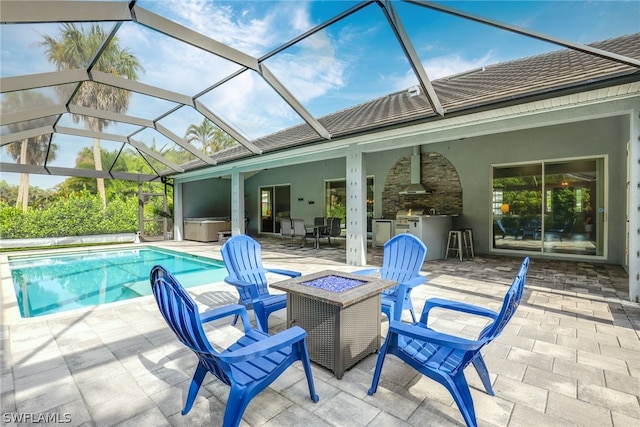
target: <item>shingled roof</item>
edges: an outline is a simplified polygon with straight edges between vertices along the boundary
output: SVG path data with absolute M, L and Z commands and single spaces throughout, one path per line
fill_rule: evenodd
M 461 74 L 434 80 L 433 85 L 446 111 L 445 117 L 454 114 L 465 114 L 488 108 L 582 91 L 601 86 L 618 84 L 622 81 L 640 81 L 640 69 L 570 49 L 563 49 L 557 51 L 496 64 Z M 433 110 L 424 94 L 411 96 L 408 90 L 390 94 L 356 106 L 321 117 L 319 121 L 331 134 L 334 139 L 395 126 L 441 119 Z M 308 125 L 304 124 L 272 134 L 254 141 L 255 145 L 266 153 L 307 144 L 327 142 L 316 134 Z M 591 46 L 640 60 L 640 32 L 591 44 Z M 222 163 L 253 155 L 241 146 L 215 154 L 215 160 Z

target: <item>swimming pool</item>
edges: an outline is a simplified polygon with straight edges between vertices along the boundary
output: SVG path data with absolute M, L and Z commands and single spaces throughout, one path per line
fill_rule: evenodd
M 9 256 L 9 264 L 20 311 L 21 317 L 34 317 L 134 298 L 152 293 L 149 278 L 150 269 L 157 264 L 164 265 L 186 288 L 224 280 L 227 272 L 223 262 L 153 247 L 144 248 L 107 250 L 94 250 L 51 255 L 31 256 Z

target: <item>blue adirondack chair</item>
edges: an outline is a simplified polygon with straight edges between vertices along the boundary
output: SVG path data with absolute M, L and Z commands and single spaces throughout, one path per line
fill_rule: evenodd
M 383 246 L 383 264 L 381 268 L 359 270 L 353 273 L 366 275 L 379 272 L 381 278 L 398 282 L 398 285 L 383 291 L 382 296 L 382 312 L 386 314 L 389 320 L 401 320 L 403 310 L 410 310 L 411 315 L 414 323 L 416 319 L 410 294 L 412 289 L 426 281 L 425 277 L 419 274 L 426 256 L 427 248 L 421 240 L 409 233 L 402 233 L 391 238 Z M 395 309 L 399 294 L 403 306 L 399 309 Z
M 208 372 L 230 387 L 230 391 L 223 419 L 223 427 L 238 426 L 245 410 L 251 399 L 267 387 L 276 379 L 293 363 L 300 360 L 305 370 L 311 400 L 317 402 L 319 398 L 316 393 L 306 343 L 306 333 L 302 328 L 295 326 L 272 336 L 251 328 L 246 309 L 243 305 L 234 304 L 199 313 L 197 305 L 177 280 L 163 266 L 155 266 L 150 273 L 152 289 L 160 311 L 168 324 L 180 341 L 197 355 L 199 361 L 190 386 L 182 415 L 187 414 L 191 409 L 203 380 Z M 244 330 L 244 336 L 222 352 L 216 351 L 205 334 L 201 324 L 234 315 L 239 315 L 242 319 Z
M 499 313 L 479 306 L 437 298 L 427 300 L 419 323 L 409 324 L 394 320 L 390 322 L 387 336 L 378 356 L 371 387 L 367 394 L 372 395 L 376 392 L 386 354 L 393 354 L 424 375 L 444 385 L 452 395 L 468 426 L 477 426 L 471 393 L 463 371 L 472 362 L 488 395 L 494 395 L 488 371 L 480 350 L 498 336 L 515 312 L 521 300 L 524 289 L 529 261 L 526 257 L 505 296 L 502 307 Z M 434 308 L 447 309 L 490 318 L 492 322 L 482 330 L 477 339 L 467 339 L 435 331 L 427 326 L 429 311 Z
M 274 273 L 290 277 L 298 277 L 302 273 L 294 271 L 281 269 L 265 269 L 262 264 L 261 247 L 257 241 L 247 235 L 241 234 L 232 237 L 225 242 L 221 249 L 222 256 L 229 274 L 223 281 L 236 287 L 239 293 L 239 303 L 244 305 L 248 309 L 253 308 L 258 328 L 264 332 L 268 332 L 268 318 L 271 313 L 286 307 L 286 294 L 269 294 L 266 272 Z M 234 317 L 233 324 L 237 322 L 238 316 Z

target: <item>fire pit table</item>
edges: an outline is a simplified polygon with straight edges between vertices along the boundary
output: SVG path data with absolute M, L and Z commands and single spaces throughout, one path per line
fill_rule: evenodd
M 287 325 L 292 326 L 297 325 L 306 330 L 310 359 L 334 372 L 336 378 L 341 379 L 345 371 L 370 354 L 379 351 L 381 338 L 381 291 L 397 284 L 396 282 L 369 276 L 362 276 L 330 270 L 324 271 L 274 283 L 269 286 L 287 292 Z

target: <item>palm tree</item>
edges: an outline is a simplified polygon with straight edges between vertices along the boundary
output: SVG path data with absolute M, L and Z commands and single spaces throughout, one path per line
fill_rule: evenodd
M 55 64 L 58 70 L 87 68 L 91 65 L 95 55 L 107 38 L 106 32 L 99 26 L 95 24 L 87 31 L 83 28 L 79 28 L 74 24 L 69 23 L 61 25 L 59 39 L 45 34 L 42 44 L 46 49 L 46 53 L 49 61 Z M 72 102 L 80 106 L 109 111 L 122 114 L 128 109 L 131 93 L 126 90 L 89 81 L 82 83 Z M 108 73 L 132 80 L 138 80 L 138 71 L 143 70 L 136 57 L 126 49 L 120 48 L 117 37 L 113 37 L 98 59 L 93 68 L 94 70 Z M 82 120 L 86 128 L 91 131 L 100 132 L 110 124 L 109 120 L 77 115 L 73 115 L 73 120 L 77 123 Z M 96 171 L 102 171 L 102 165 L 100 139 L 93 138 L 93 160 Z M 97 189 L 106 206 L 106 197 L 103 178 L 97 178 Z M 61 88 L 59 92 L 60 96 L 67 102 L 65 89 Z
M 24 165 L 30 164 L 43 165 L 47 159 L 52 162 L 56 157 L 57 144 L 50 144 L 50 134 L 33 137 L 24 139 L 18 142 L 7 145 L 7 151 L 14 161 Z M 53 102 L 41 93 L 32 91 L 9 92 L 2 103 L 2 112 L 8 112 L 15 111 L 21 108 L 25 105 L 49 105 Z M 19 187 L 16 202 L 16 207 L 22 206 L 23 211 L 27 210 L 29 199 L 29 173 L 21 173 Z M 48 121 L 43 118 L 24 123 L 14 123 L 8 125 L 9 132 L 12 133 L 47 125 Z
M 188 128 L 184 138 L 190 143 L 196 142 L 200 144 L 202 152 L 208 155 L 210 155 L 220 150 L 234 145 L 236 141 L 207 119 L 205 117 L 200 125 L 192 124 Z

